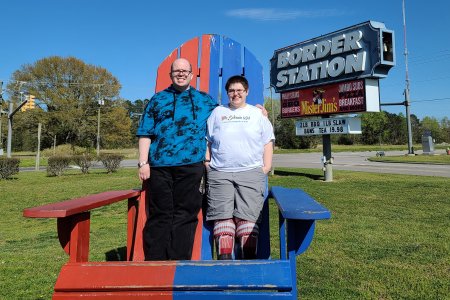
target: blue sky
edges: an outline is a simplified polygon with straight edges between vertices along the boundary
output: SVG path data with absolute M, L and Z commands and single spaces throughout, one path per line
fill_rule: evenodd
M 404 101 L 405 75 L 402 5 L 402 0 L 357 1 L 339 0 L 306 1 L 290 0 L 281 1 L 269 0 L 186 1 L 102 0 L 34 0 L 6 1 L 0 3 L 1 34 L 0 57 L 0 80 L 9 81 L 11 74 L 25 64 L 31 64 L 40 59 L 49 56 L 74 56 L 88 63 L 108 69 L 122 84 L 121 97 L 131 100 L 149 98 L 153 95 L 157 66 L 172 50 L 191 38 L 207 33 L 214 33 L 232 38 L 246 46 L 264 66 L 264 86 L 269 87 L 269 62 L 274 50 L 369 20 L 384 22 L 387 28 L 395 31 L 397 65 L 390 72 L 387 78 L 380 81 L 381 103 Z M 439 120 L 450 115 L 450 41 L 448 37 L 450 2 L 433 0 L 425 1 L 406 0 L 406 12 L 408 59 L 411 97 L 411 112 L 421 119 L 425 116 L 433 116 Z M 390 106 L 382 108 L 391 113 L 405 112 L 404 106 Z

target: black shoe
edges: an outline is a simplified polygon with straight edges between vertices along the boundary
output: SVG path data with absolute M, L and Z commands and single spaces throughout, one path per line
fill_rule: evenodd
M 220 254 L 222 255 L 218 255 L 218 260 L 232 260 L 232 254 Z

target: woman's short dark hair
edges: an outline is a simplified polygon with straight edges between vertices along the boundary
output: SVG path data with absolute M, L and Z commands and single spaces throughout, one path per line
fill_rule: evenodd
M 248 80 L 243 76 L 237 75 L 230 77 L 227 81 L 225 87 L 225 88 L 228 92 L 228 89 L 231 84 L 240 83 L 241 83 L 245 90 L 248 90 L 249 86 Z

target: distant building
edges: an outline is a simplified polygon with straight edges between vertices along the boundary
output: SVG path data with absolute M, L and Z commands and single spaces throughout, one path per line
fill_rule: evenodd
M 35 107 L 35 96 L 33 95 L 28 95 L 26 96 L 28 101 L 19 109 L 23 112 L 30 109 L 34 109 Z

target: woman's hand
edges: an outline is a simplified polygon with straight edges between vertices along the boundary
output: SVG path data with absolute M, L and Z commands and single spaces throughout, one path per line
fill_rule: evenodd
M 271 170 L 271 168 L 268 168 L 264 166 L 262 167 L 263 173 L 267 175 Z

